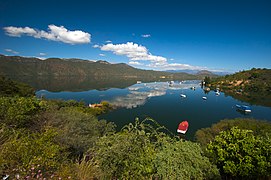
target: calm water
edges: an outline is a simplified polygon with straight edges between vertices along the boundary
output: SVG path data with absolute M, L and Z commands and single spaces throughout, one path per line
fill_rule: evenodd
M 241 117 L 253 118 L 271 121 L 271 108 L 262 106 L 251 105 L 245 102 L 241 102 L 229 96 L 225 96 L 223 92 L 218 96 L 211 90 L 207 95 L 199 85 L 199 81 L 186 81 L 181 83 L 175 82 L 171 87 L 167 82 L 147 83 L 135 84 L 129 87 L 121 89 L 113 88 L 102 91 L 97 90 L 93 90 L 78 92 L 51 92 L 44 90 L 37 91 L 36 94 L 38 97 L 43 96 L 49 99 L 60 99 L 67 100 L 72 99 L 85 102 L 86 104 L 95 103 L 105 100 L 118 107 L 117 109 L 107 114 L 100 116 L 99 119 L 104 119 L 115 122 L 118 128 L 119 129 L 129 122 L 134 122 L 135 117 L 139 117 L 142 120 L 147 117 L 151 117 L 161 124 L 168 128 L 171 132 L 175 133 L 178 125 L 181 121 L 185 120 L 189 121 L 189 129 L 186 136 L 190 139 L 192 139 L 196 131 L 201 128 L 209 127 L 213 124 L 223 119 L 227 119 Z M 252 109 L 252 113 L 246 114 L 236 111 L 235 106 L 237 104 L 243 104 L 250 105 Z M 182 98 L 179 94 L 185 94 L 187 98 Z M 207 97 L 207 101 L 202 99 L 203 95 Z M 195 90 L 189 89 L 196 86 Z

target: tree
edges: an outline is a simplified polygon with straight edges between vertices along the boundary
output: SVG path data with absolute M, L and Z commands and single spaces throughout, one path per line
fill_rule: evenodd
M 164 141 L 161 147 L 161 150 L 158 151 L 155 158 L 154 163 L 157 170 L 157 173 L 161 179 L 219 179 L 220 175 L 218 170 L 216 166 L 211 164 L 208 158 L 204 156 L 199 144 L 188 141 Z
M 271 123 L 267 121 L 260 120 L 248 118 L 236 118 L 234 119 L 224 119 L 208 128 L 203 128 L 197 131 L 195 135 L 196 141 L 202 145 L 204 147 L 206 147 L 209 142 L 214 140 L 217 135 L 222 131 L 228 130 L 235 126 L 239 128 L 239 129 L 243 129 L 252 130 L 254 135 L 257 136 L 265 136 L 267 132 L 271 134 Z
M 57 128 L 58 133 L 57 140 L 64 146 L 68 149 L 70 153 L 70 157 L 76 159 L 84 153 L 86 153 L 89 148 L 93 147 L 93 146 L 98 138 L 107 134 L 114 132 L 115 125 L 113 123 L 107 122 L 104 120 L 97 121 L 99 120 L 91 114 L 83 112 L 85 108 L 77 107 L 63 107 L 57 111 L 48 111 L 43 114 L 43 118 L 47 120 L 47 125 Z
M 0 96 L 18 96 L 27 97 L 31 97 L 35 95 L 35 92 L 33 88 L 26 84 L 14 81 L 10 79 L 6 78 L 2 76 L 0 76 Z
M 264 138 L 253 135 L 253 131 L 249 130 L 242 130 L 234 127 L 227 131 L 222 131 L 219 135 L 214 138 L 216 139 L 209 144 L 208 145 L 207 149 L 211 156 L 213 161 L 217 166 L 220 170 L 224 176 L 235 177 L 252 178 L 256 178 L 265 176 L 267 177 L 271 175 L 271 151 L 270 147 L 271 145 L 271 141 L 268 136 Z
M 4 123 L 10 126 L 15 127 L 22 128 L 30 126 L 36 120 L 36 116 L 43 108 L 39 100 L 35 98 L 23 97 L 0 97 L 0 122 Z
M 211 78 L 209 76 L 205 76 L 204 81 L 206 85 L 207 85 L 211 83 Z
M 132 178 L 137 179 L 144 179 L 150 177 L 154 172 L 154 166 L 153 161 L 155 153 L 154 146 L 150 140 L 150 134 L 147 133 L 139 127 L 144 124 L 137 122 L 133 125 L 131 124 L 123 128 L 121 132 L 103 137 L 99 139 L 97 143 L 91 151 L 94 158 L 92 159 L 93 163 L 98 165 L 103 173 L 103 177 L 99 178 L 106 179 L 113 178 L 128 179 Z

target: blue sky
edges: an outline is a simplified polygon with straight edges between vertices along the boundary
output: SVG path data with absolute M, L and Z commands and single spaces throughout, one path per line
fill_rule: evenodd
M 15 0 L 0 0 L 0 54 L 15 55 L 45 58 L 53 57 L 66 58 L 79 58 L 93 60 L 105 60 L 111 63 L 126 63 L 138 68 L 161 70 L 179 70 L 183 69 L 198 70 L 204 69 L 214 71 L 234 72 L 255 67 L 264 68 L 271 68 L 271 0 L 265 0 L 144 0 L 101 0 L 79 1 L 49 0 L 45 1 Z

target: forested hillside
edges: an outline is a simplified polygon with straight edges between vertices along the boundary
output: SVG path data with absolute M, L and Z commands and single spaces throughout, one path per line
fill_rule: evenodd
M 69 59 L 51 58 L 43 60 L 36 58 L 29 58 L 17 56 L 8 56 L 0 55 L 0 75 L 3 75 L 11 77 L 18 76 L 26 76 L 30 77 L 45 76 L 57 77 L 62 76 L 68 76 L 91 77 L 114 77 L 134 79 L 141 80 L 156 80 L 163 79 L 168 80 L 170 79 L 181 80 L 202 79 L 206 74 L 202 74 L 195 75 L 184 73 L 173 73 L 158 71 L 137 69 L 123 63 L 116 64 L 112 64 L 105 61 L 95 61 L 76 59 Z
M 208 86 L 212 88 L 213 89 L 219 88 L 220 90 L 224 91 L 228 94 L 238 99 L 256 104 L 268 106 L 271 106 L 271 69 L 258 69 L 254 68 L 246 71 L 242 71 L 234 74 L 216 78 L 212 79 L 207 78 L 206 82 Z

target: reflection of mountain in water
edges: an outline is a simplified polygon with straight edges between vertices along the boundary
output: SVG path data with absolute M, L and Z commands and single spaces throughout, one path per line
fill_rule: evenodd
M 144 105 L 149 98 L 154 97 L 161 96 L 165 95 L 168 89 L 173 90 L 187 89 L 193 87 L 199 87 L 199 85 L 198 81 L 188 81 L 188 82 L 180 84 L 179 83 L 175 83 L 170 86 L 167 82 L 140 84 L 141 85 L 136 84 L 128 88 L 129 92 L 130 93 L 125 96 L 120 96 L 110 101 L 111 104 L 117 107 L 121 107 L 128 108 L 128 109 L 135 108 L 139 106 Z
M 44 89 L 52 92 L 67 91 L 77 92 L 81 91 L 85 91 L 94 89 L 99 90 L 105 90 L 111 88 L 125 88 L 132 85 L 136 83 L 136 80 L 116 77 L 102 77 L 98 78 L 96 77 L 74 76 L 60 76 L 56 77 L 44 76 L 42 77 L 40 76 L 29 78 L 25 76 L 20 77 L 16 76 L 17 77 L 13 77 L 13 79 L 29 84 L 37 90 L 41 90 Z

